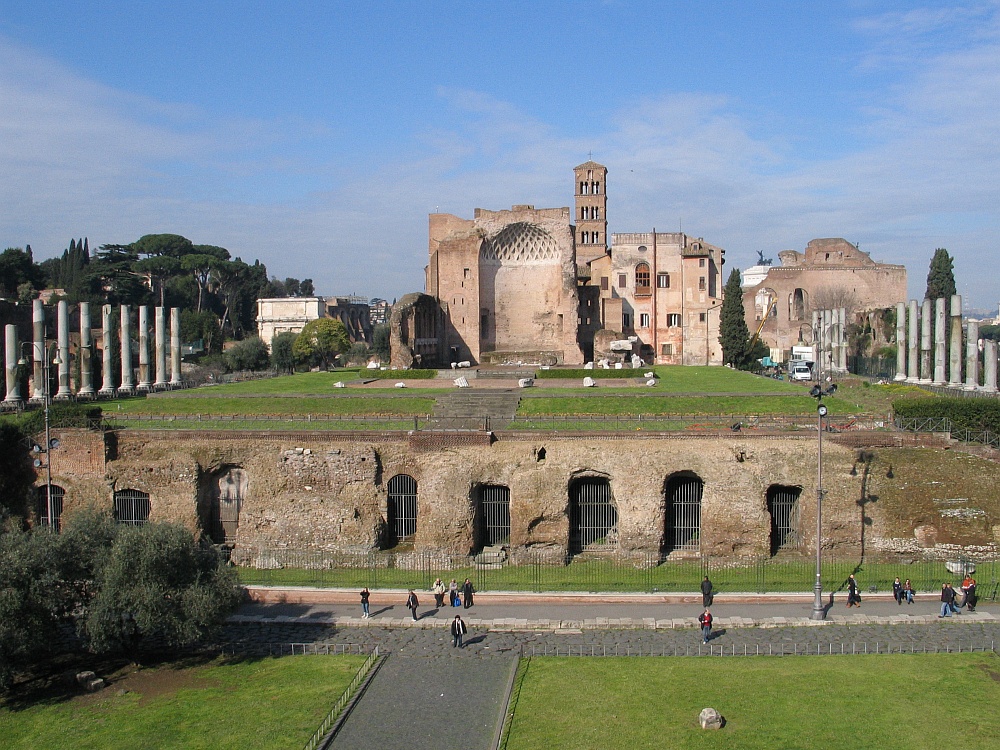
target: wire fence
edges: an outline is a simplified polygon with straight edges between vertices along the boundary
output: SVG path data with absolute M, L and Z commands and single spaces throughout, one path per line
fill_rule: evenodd
M 996 652 L 995 640 L 980 640 L 958 641 L 954 644 L 932 644 L 910 641 L 886 642 L 874 641 L 850 642 L 842 641 L 811 644 L 788 643 L 700 644 L 695 645 L 648 647 L 636 644 L 606 646 L 602 645 L 580 645 L 550 646 L 546 644 L 531 644 L 522 646 L 522 657 L 652 657 L 767 656 L 854 655 Z
M 461 584 L 467 577 L 477 591 L 558 591 L 654 593 L 698 593 L 703 578 L 708 575 L 716 593 L 784 593 L 812 591 L 815 580 L 815 561 L 808 558 L 762 557 L 729 561 L 706 557 L 673 560 L 656 554 L 569 555 L 565 553 L 513 550 L 500 556 L 452 555 L 433 551 L 395 552 L 391 551 L 348 553 L 327 551 L 260 548 L 237 548 L 228 553 L 245 585 L 429 590 L 436 578 Z M 979 599 L 995 599 L 1000 585 L 1000 561 L 962 559 L 947 567 L 944 560 L 901 562 L 848 559 L 825 559 L 822 564 L 822 582 L 826 591 L 844 590 L 849 575 L 854 575 L 864 593 L 891 592 L 894 579 L 909 580 L 917 596 L 938 596 L 943 582 L 958 584 L 967 570 L 977 577 Z
M 951 438 L 961 442 L 982 444 L 995 448 L 1000 448 L 1000 435 L 986 430 L 979 430 L 956 427 L 953 421 L 947 417 L 939 417 L 927 418 L 923 417 L 909 418 L 897 416 L 893 422 L 897 429 L 914 432 L 948 433 Z

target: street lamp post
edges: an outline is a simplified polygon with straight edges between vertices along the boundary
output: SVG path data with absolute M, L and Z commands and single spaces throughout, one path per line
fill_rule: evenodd
M 48 340 L 43 340 L 41 361 L 43 382 L 42 392 L 43 400 L 44 430 L 44 447 L 38 446 L 34 447 L 35 452 L 46 454 L 45 460 L 46 478 L 46 501 L 48 524 L 50 528 L 55 529 L 56 525 L 53 503 L 52 486 L 51 451 L 58 443 L 51 438 L 50 429 L 50 408 L 51 398 L 50 375 L 50 366 L 48 354 Z M 21 366 L 26 366 L 28 361 L 24 354 L 24 346 L 33 345 L 32 342 L 22 342 L 22 356 L 17 363 Z M 57 351 L 52 363 L 58 366 L 63 363 Z
M 826 613 L 822 600 L 821 560 L 822 522 L 822 504 L 824 494 L 822 472 L 822 453 L 823 419 L 828 415 L 828 409 L 822 402 L 823 396 L 832 396 L 837 390 L 837 384 L 831 384 L 825 389 L 818 385 L 814 385 L 809 394 L 818 400 L 817 415 L 818 438 L 817 449 L 817 489 L 815 566 L 814 600 L 811 620 L 825 620 Z

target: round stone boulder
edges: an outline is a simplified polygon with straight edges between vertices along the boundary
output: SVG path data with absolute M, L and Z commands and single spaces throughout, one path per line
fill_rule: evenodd
M 721 729 L 724 722 L 722 715 L 714 708 L 707 707 L 702 710 L 699 715 L 699 720 L 700 724 L 703 729 Z

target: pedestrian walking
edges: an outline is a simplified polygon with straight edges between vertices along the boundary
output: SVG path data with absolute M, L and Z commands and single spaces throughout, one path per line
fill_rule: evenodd
M 908 604 L 912 605 L 914 598 L 915 591 L 912 587 L 910 579 L 906 579 L 903 585 L 903 594 L 906 599 Z
M 446 588 L 441 578 L 437 578 L 433 585 L 432 590 L 435 600 L 435 608 L 441 608 L 444 606 L 444 597 L 446 592 Z
M 951 605 L 954 599 L 954 592 L 948 583 L 943 583 L 940 597 L 941 605 L 941 611 L 938 618 L 942 618 L 951 616 Z
M 896 577 L 892 585 L 893 594 L 894 598 L 897 602 L 897 605 L 901 605 L 903 597 L 903 585 L 898 577 Z
M 703 641 L 706 645 L 711 637 L 713 618 L 708 607 L 706 607 L 703 613 L 698 617 L 698 621 L 701 626 Z
M 947 583 L 947 587 L 950 593 L 950 597 L 949 606 L 952 613 L 956 614 L 960 614 L 960 610 L 957 603 L 958 599 L 957 593 L 951 583 Z
M 970 574 L 966 573 L 965 577 L 962 582 L 960 589 L 962 596 L 961 601 L 958 606 L 960 609 L 967 606 L 968 602 L 968 591 L 973 580 Z
M 976 590 L 977 585 L 974 577 L 969 584 L 967 592 L 967 611 L 971 612 L 975 612 L 975 608 L 978 600 Z
M 463 648 L 463 637 L 467 632 L 467 628 L 466 624 L 459 615 L 456 615 L 450 626 L 450 631 L 453 638 L 453 647 Z
M 847 608 L 854 606 L 860 607 L 861 599 L 859 586 L 853 574 L 850 574 L 848 580 L 848 595 Z
M 449 585 L 449 601 L 452 607 L 456 607 L 460 605 L 460 600 L 458 590 L 458 585 L 456 579 L 452 579 Z
M 467 609 L 473 606 L 474 600 L 473 602 L 474 588 L 470 579 L 466 578 L 462 587 L 462 593 L 464 608 Z
M 415 622 L 417 619 L 417 610 L 419 603 L 417 596 L 413 590 L 409 590 L 408 596 L 406 602 L 406 606 L 411 612 L 411 617 Z
M 369 590 L 366 586 L 360 593 L 361 604 L 363 612 L 362 618 L 369 618 L 370 615 L 369 610 L 369 600 L 370 594 Z
M 708 576 L 706 574 L 701 584 L 701 591 L 703 599 L 703 607 L 707 608 L 712 604 L 713 598 L 713 585 Z

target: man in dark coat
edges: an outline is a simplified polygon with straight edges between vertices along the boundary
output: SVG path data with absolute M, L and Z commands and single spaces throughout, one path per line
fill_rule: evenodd
M 453 638 L 453 647 L 463 648 L 463 637 L 467 632 L 467 628 L 465 622 L 461 619 L 460 615 L 456 615 L 450 627 L 450 631 Z
M 411 589 L 408 594 L 406 602 L 406 606 L 411 612 L 411 617 L 415 622 L 417 619 L 417 607 L 419 606 L 419 602 L 415 592 Z
M 713 585 L 708 576 L 706 574 L 701 584 L 701 591 L 703 599 L 703 607 L 709 607 L 712 603 L 713 595 L 712 597 Z
M 474 587 L 469 578 L 466 578 L 462 586 L 463 602 L 464 608 L 470 608 L 473 604 Z

